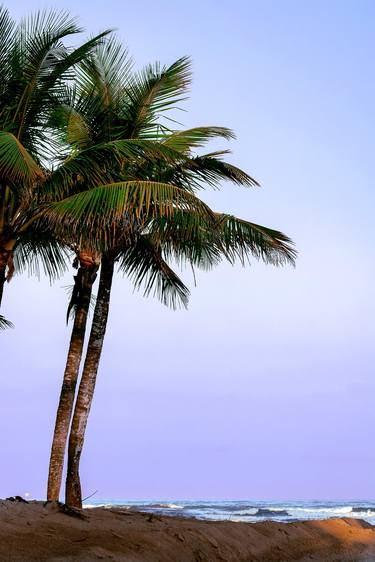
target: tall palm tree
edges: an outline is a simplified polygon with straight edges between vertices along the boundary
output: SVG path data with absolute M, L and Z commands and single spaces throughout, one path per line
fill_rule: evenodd
M 77 87 L 73 92 L 73 99 L 66 102 L 66 117 L 65 140 L 71 149 L 67 157 L 44 185 L 43 191 L 61 202 L 49 206 L 45 212 L 56 228 L 61 227 L 60 240 L 69 239 L 76 254 L 76 264 L 78 268 L 68 312 L 74 309 L 74 322 L 59 401 L 51 450 L 47 492 L 47 500 L 58 500 L 61 483 L 65 450 L 82 353 L 92 287 L 100 261 L 98 249 L 102 246 L 109 234 L 103 225 L 115 225 L 129 236 L 135 225 L 142 224 L 141 216 L 164 216 L 175 213 L 175 208 L 184 208 L 192 210 L 199 214 L 210 214 L 211 210 L 191 193 L 165 182 L 150 181 L 144 174 L 135 173 L 136 167 L 150 165 L 157 159 L 161 162 L 181 158 L 179 153 L 172 147 L 162 145 L 148 134 L 137 134 L 136 128 L 146 129 L 146 121 L 138 123 L 145 107 L 148 108 L 150 91 L 135 92 L 135 83 L 131 91 L 123 89 L 129 78 L 130 62 L 117 40 L 111 40 L 95 52 L 95 60 L 86 59 L 77 75 Z M 188 63 L 184 58 L 168 69 L 160 71 L 156 82 L 154 75 L 148 89 L 158 90 L 159 100 L 168 97 L 170 89 L 175 94 L 182 90 L 188 77 L 187 72 Z M 69 221 L 79 226 L 66 235 L 66 226 Z M 124 179 L 123 169 L 126 165 L 128 182 L 112 180 Z M 88 208 L 90 212 L 90 221 L 82 215 Z M 90 247 L 89 238 L 98 248 Z M 113 183 L 101 185 L 105 180 Z
M 56 169 L 51 169 L 50 163 L 56 161 L 61 148 L 60 135 L 62 119 L 66 110 L 67 86 L 74 74 L 73 70 L 109 32 L 105 31 L 76 49 L 67 49 L 62 42 L 65 37 L 82 31 L 65 12 L 40 12 L 16 25 L 5 8 L 0 8 L 0 68 L 1 72 L 0 93 L 0 303 L 2 298 L 5 280 L 10 281 L 15 268 L 20 271 L 28 264 L 33 270 L 41 258 L 47 274 L 55 278 L 65 267 L 65 245 L 58 242 L 53 232 L 43 219 L 46 211 L 54 209 L 52 201 L 60 201 L 73 193 L 70 189 L 77 187 L 77 177 L 81 178 L 81 189 L 88 185 L 99 185 L 105 176 L 102 172 L 101 161 L 122 158 L 141 151 L 139 145 L 105 145 L 95 146 L 95 156 L 70 154 L 66 161 Z M 77 309 L 67 368 L 66 393 L 70 396 L 74 395 L 74 377 L 78 369 L 92 284 L 97 266 L 93 256 L 81 251 L 79 255 L 79 269 L 75 278 L 74 298 Z M 11 323 L 1 316 L 0 328 L 10 327 Z M 74 129 L 74 115 L 69 128 Z M 91 163 L 88 170 L 87 163 L 89 158 Z
M 58 275 L 65 266 L 64 244 L 57 242 L 53 232 L 43 219 L 45 212 L 54 209 L 53 203 L 71 195 L 71 188 L 77 184 L 77 177 L 81 178 L 81 189 L 88 184 L 97 186 L 103 178 L 101 162 L 104 158 L 109 161 L 115 151 L 117 160 L 141 150 L 139 146 L 110 146 L 103 144 L 95 147 L 95 156 L 90 156 L 91 168 L 87 168 L 88 154 L 70 154 L 66 161 L 56 169 L 51 169 L 50 163 L 55 161 L 61 149 L 59 134 L 67 96 L 67 83 L 71 82 L 73 70 L 109 32 L 105 31 L 76 49 L 69 49 L 64 46 L 63 39 L 82 30 L 65 12 L 40 12 L 24 20 L 18 25 L 11 19 L 6 9 L 0 8 L 0 68 L 1 72 L 0 93 L 0 302 L 3 295 L 4 283 L 11 280 L 15 267 L 20 271 L 28 264 L 33 270 L 41 259 L 48 274 L 52 277 Z M 86 257 L 82 250 L 79 255 L 80 268 L 76 276 L 74 295 L 77 307 L 67 369 L 67 380 L 66 391 L 71 397 L 74 390 L 74 375 L 78 368 L 83 339 L 91 288 L 97 266 L 91 255 Z M 0 328 L 9 327 L 10 323 L 2 316 L 0 320 Z M 73 117 L 70 129 L 74 129 Z M 113 190 L 105 194 L 113 195 Z
M 78 469 L 88 414 L 90 409 L 108 316 L 110 294 L 115 261 L 119 261 L 138 286 L 146 278 L 146 293 L 156 288 L 163 302 L 174 304 L 179 300 L 186 306 L 188 290 L 164 259 L 163 253 L 178 259 L 183 259 L 196 266 L 213 266 L 223 257 L 232 261 L 237 257 L 243 261 L 249 254 L 261 258 L 268 263 L 293 262 L 294 254 L 288 238 L 278 232 L 225 215 L 215 214 L 202 204 L 205 212 L 199 207 L 186 209 L 186 201 L 173 200 L 166 213 L 155 215 L 150 212 L 163 191 L 162 203 L 174 192 L 194 196 L 196 191 L 207 183 L 216 185 L 220 179 L 229 179 L 239 184 L 258 185 L 247 174 L 222 160 L 223 152 L 194 157 L 192 151 L 214 136 L 232 137 L 232 133 L 226 129 L 215 127 L 204 127 L 178 132 L 171 131 L 160 124 L 160 114 L 176 102 L 184 92 L 189 81 L 188 60 L 182 59 L 167 69 L 149 67 L 134 79 L 123 72 L 123 57 L 120 48 L 111 43 L 97 51 L 96 58 L 85 64 L 80 80 L 83 93 L 79 106 L 84 107 L 83 114 L 74 113 L 74 134 L 80 149 L 93 142 L 111 142 L 112 138 L 137 139 L 157 143 L 156 158 L 146 159 L 139 156 L 122 158 L 120 169 L 109 165 L 109 175 L 121 180 L 102 188 L 95 188 L 83 196 L 79 193 L 55 208 L 66 219 L 69 213 L 74 212 L 74 222 L 89 220 L 90 227 L 98 226 L 99 222 L 111 225 L 105 230 L 106 246 L 102 259 L 99 288 L 87 354 L 73 418 L 69 446 L 66 500 L 69 505 L 81 506 L 81 495 Z M 60 397 L 50 464 L 48 498 L 57 500 L 61 479 L 65 445 L 60 428 L 67 434 L 74 397 L 74 391 L 69 398 L 69 406 Z M 136 196 L 136 214 L 128 207 L 125 215 L 122 205 L 118 206 L 117 196 L 112 198 L 110 212 L 103 214 L 104 192 L 122 189 L 128 198 Z M 87 105 L 87 92 L 95 92 L 93 105 L 91 97 L 89 112 Z M 74 387 L 78 376 L 78 368 L 75 374 Z M 129 83 L 123 83 L 124 73 Z M 113 228 L 113 218 L 118 221 Z M 119 63 L 121 72 L 117 73 Z
M 36 230 L 30 236 L 35 222 L 40 215 L 39 205 L 42 197 L 39 186 L 50 174 L 48 164 L 54 156 L 56 147 L 55 127 L 51 122 L 60 104 L 59 99 L 64 91 L 72 69 L 77 64 L 107 35 L 108 31 L 102 33 L 75 49 L 67 48 L 62 41 L 66 38 L 82 31 L 68 13 L 48 11 L 39 12 L 23 20 L 17 25 L 4 7 L 0 7 L 0 225 L 0 305 L 2 300 L 5 280 L 10 281 L 14 271 L 14 262 L 17 246 L 24 242 L 27 247 L 33 246 L 33 252 L 37 254 L 38 238 Z M 49 240 L 41 233 L 39 255 L 52 276 L 63 266 L 64 260 L 56 245 L 50 246 Z M 20 250 L 18 261 L 26 257 L 25 250 Z

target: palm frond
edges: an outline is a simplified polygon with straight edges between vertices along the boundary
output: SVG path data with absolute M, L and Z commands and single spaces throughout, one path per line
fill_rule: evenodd
M 0 316 L 0 330 L 4 330 L 8 328 L 14 328 L 14 327 L 13 323 L 6 319 L 1 315 Z
M 210 270 L 221 262 L 223 258 L 227 257 L 218 227 L 216 219 L 207 221 L 205 217 L 189 210 L 179 210 L 169 217 L 157 217 L 149 220 L 144 230 L 153 241 L 162 248 L 163 254 L 167 260 L 171 260 L 183 267 L 190 264 L 193 267 L 205 270 Z
M 148 296 L 152 294 L 158 298 L 164 305 L 174 309 L 180 306 L 187 308 L 190 293 L 188 289 L 181 280 L 164 259 L 160 247 L 147 235 L 143 235 L 138 238 L 136 242 L 122 251 L 119 257 L 120 269 L 127 274 L 133 283 L 135 288 L 139 290 L 143 287 L 144 291 L 144 296 Z
M 13 257 L 15 272 L 19 274 L 27 271 L 29 275 L 36 275 L 39 279 L 42 271 L 49 278 L 51 282 L 60 278 L 67 270 L 67 263 L 71 255 L 71 253 L 65 245 L 61 243 L 53 236 L 53 232 L 49 231 L 44 225 L 40 224 L 36 222 L 19 237 L 17 244 L 15 248 Z
M 127 94 L 129 99 L 128 110 L 128 120 L 131 125 L 131 129 L 128 134 L 133 138 L 137 136 L 147 136 L 155 127 L 157 117 L 169 110 L 175 108 L 182 101 L 186 98 L 186 93 L 191 81 L 191 63 L 189 57 L 182 57 L 168 67 L 162 67 L 157 62 L 153 65 L 149 65 L 142 71 L 135 76 L 132 82 L 127 89 Z
M 228 180 L 238 185 L 242 185 L 254 187 L 260 187 L 260 184 L 254 178 L 239 168 L 225 161 L 221 157 L 223 151 L 200 156 L 193 158 L 190 167 L 194 174 L 196 179 L 204 183 L 207 183 L 215 187 L 223 180 Z
M 65 49 L 59 41 L 63 38 L 82 31 L 66 11 L 57 12 L 51 11 L 39 11 L 22 20 L 17 31 L 18 44 L 17 48 L 21 58 L 23 87 L 20 91 L 17 105 L 12 119 L 17 125 L 17 138 L 21 138 L 29 105 L 40 82 L 51 74 L 51 70 L 60 58 Z
M 54 49 L 46 56 L 46 70 L 39 76 L 37 85 L 32 92 L 29 101 L 29 106 L 27 112 L 27 119 L 29 123 L 38 122 L 38 117 L 41 113 L 41 108 L 47 117 L 46 125 L 48 122 L 48 117 L 57 110 L 61 109 L 66 92 L 67 85 L 70 81 L 77 80 L 77 71 L 78 67 L 92 51 L 104 42 L 111 30 L 107 30 L 95 36 L 76 48 L 72 49 L 68 49 L 61 45 L 59 49 Z
M 42 170 L 22 144 L 13 134 L 5 131 L 0 131 L 0 173 L 1 177 L 14 184 L 21 182 L 31 183 L 43 177 L 44 175 Z
M 184 157 L 171 148 L 155 142 L 139 139 L 124 139 L 95 144 L 79 151 L 66 159 L 63 163 L 54 170 L 43 184 L 41 194 L 45 198 L 61 199 L 71 192 L 74 187 L 74 191 L 85 189 L 86 185 L 96 186 L 110 181 L 116 173 L 119 178 L 125 174 L 121 171 L 126 167 L 127 177 L 131 173 L 134 163 L 138 161 L 144 166 L 149 162 L 153 162 L 163 160 L 171 163 L 177 160 L 183 161 Z M 78 127 L 85 127 L 81 122 Z
M 90 145 L 91 141 L 91 137 L 88 123 L 84 118 L 82 114 L 79 113 L 72 108 L 69 112 L 67 120 L 66 136 L 66 140 L 69 145 L 78 149 L 86 149 Z
M 252 223 L 227 214 L 215 213 L 214 225 L 211 220 L 207 221 L 204 216 L 197 215 L 194 211 L 184 210 L 169 217 L 158 217 L 148 221 L 147 232 L 162 246 L 164 255 L 168 258 L 176 260 L 183 265 L 187 262 L 198 268 L 209 269 L 218 264 L 223 258 L 233 264 L 237 259 L 243 264 L 252 258 L 259 259 L 268 264 L 276 265 L 295 264 L 296 252 L 290 239 L 281 232 Z
M 79 68 L 77 75 L 77 83 L 80 90 L 84 95 L 95 93 L 95 95 L 100 96 L 102 101 L 105 101 L 106 96 L 112 96 L 121 92 L 125 95 L 123 89 L 130 77 L 130 72 L 133 66 L 133 62 L 129 54 L 117 37 L 111 36 L 109 40 L 97 46 L 90 56 L 85 58 Z M 111 101 L 118 101 L 112 99 Z
M 9 12 L 4 6 L 0 6 L 0 66 L 2 69 L 9 64 L 9 53 L 11 49 L 13 42 L 13 38 L 16 25 L 14 20 L 10 16 Z
M 105 224 L 111 226 L 118 224 L 131 231 L 152 217 L 170 217 L 182 210 L 189 210 L 205 217 L 207 222 L 213 218 L 213 213 L 207 205 L 192 194 L 172 185 L 149 181 L 128 181 L 104 185 L 73 195 L 61 201 L 49 204 L 43 209 L 43 216 L 55 229 L 64 231 L 69 230 L 72 234 L 84 229 L 87 236 L 91 230 L 91 239 L 103 242 L 102 238 L 108 235 Z
M 112 29 L 107 29 L 88 40 L 78 47 L 70 51 L 64 51 L 63 55 L 55 65 L 55 66 L 49 77 L 48 83 L 48 87 L 51 87 L 51 83 L 54 83 L 56 80 L 64 77 L 67 71 L 80 64 L 84 64 L 89 55 L 100 46 L 105 44 L 104 40 L 112 31 Z M 77 80 L 78 67 L 73 77 Z
M 196 127 L 191 129 L 179 131 L 174 131 L 170 134 L 167 134 L 165 140 L 162 141 L 164 145 L 169 146 L 174 149 L 181 152 L 189 152 L 193 149 L 203 146 L 212 138 L 223 138 L 226 140 L 235 139 L 235 133 L 226 127 L 208 126 L 203 127 Z
M 210 186 L 216 189 L 220 188 L 222 180 L 227 180 L 239 185 L 259 187 L 259 183 L 251 176 L 239 168 L 225 161 L 223 158 L 229 151 L 219 151 L 201 156 L 195 156 L 188 155 L 188 152 L 182 152 L 184 158 L 179 158 L 177 149 L 178 144 L 170 146 L 168 143 L 162 142 L 161 146 L 167 146 L 174 149 L 174 159 L 168 161 L 165 157 L 163 161 L 148 164 L 140 159 L 133 172 L 144 179 L 157 179 L 158 181 L 169 182 L 177 186 L 194 193 L 195 191 L 203 189 Z
M 291 239 L 281 232 L 247 221 L 238 218 L 231 215 L 217 213 L 218 227 L 221 233 L 223 244 L 226 251 L 233 260 L 237 258 L 243 263 L 251 257 L 262 260 L 264 263 L 278 266 L 286 264 L 294 265 L 297 253 L 293 246 Z

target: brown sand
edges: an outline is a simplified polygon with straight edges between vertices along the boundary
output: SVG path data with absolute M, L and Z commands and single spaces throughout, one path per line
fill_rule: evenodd
M 263 522 L 259 523 L 211 522 L 173 517 L 152 516 L 127 510 L 98 508 L 83 511 L 83 518 L 62 512 L 58 505 L 33 502 L 28 504 L 0 500 L 0 560 L 10 562 L 61 562 L 80 561 L 89 562 L 100 560 L 131 562 L 258 562 L 319 561 L 332 562 L 375 561 L 375 528 L 359 520 L 343 519 L 290 523 Z

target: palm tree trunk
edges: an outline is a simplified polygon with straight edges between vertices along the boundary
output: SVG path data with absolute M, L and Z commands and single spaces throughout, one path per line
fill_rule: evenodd
M 61 486 L 65 452 L 75 395 L 75 392 L 83 350 L 88 313 L 93 285 L 98 267 L 95 263 L 81 264 L 75 277 L 75 303 L 76 309 L 65 370 L 59 401 L 51 450 L 48 479 L 47 494 L 47 501 L 58 501 Z
M 0 268 L 0 307 L 1 305 L 3 294 L 4 286 L 6 278 L 6 265 L 1 265 Z
M 100 278 L 97 298 L 87 352 L 77 398 L 70 432 L 68 452 L 68 463 L 66 483 L 66 492 L 65 501 L 68 506 L 82 508 L 82 497 L 79 473 L 79 467 L 87 422 L 93 398 L 97 375 L 107 324 L 111 290 L 114 268 L 114 259 L 106 254 L 102 259 Z
M 2 302 L 2 301 L 5 282 L 11 280 L 14 274 L 14 270 L 13 253 L 16 241 L 13 239 L 6 239 L 2 238 L 0 244 L 0 307 Z

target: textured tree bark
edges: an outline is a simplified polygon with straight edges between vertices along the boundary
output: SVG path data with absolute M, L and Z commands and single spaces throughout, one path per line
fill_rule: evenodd
M 71 507 L 82 508 L 82 496 L 79 472 L 79 467 L 87 422 L 93 398 L 98 368 L 102 350 L 107 323 L 114 266 L 114 260 L 108 256 L 103 256 L 102 261 L 98 293 L 84 366 L 73 416 L 70 433 L 68 451 L 68 466 L 67 470 L 65 503 Z
M 73 408 L 76 387 L 83 350 L 88 313 L 92 291 L 92 287 L 96 277 L 98 266 L 94 261 L 90 263 L 81 264 L 75 277 L 75 289 L 76 293 L 75 302 L 76 309 L 61 391 L 59 401 L 51 450 L 48 479 L 47 496 L 48 501 L 58 501 L 60 492 L 64 463 L 64 458 Z

